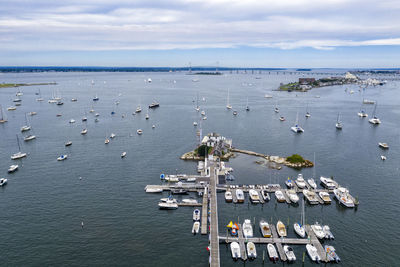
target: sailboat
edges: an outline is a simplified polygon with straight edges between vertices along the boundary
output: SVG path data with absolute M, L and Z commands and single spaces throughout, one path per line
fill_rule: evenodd
M 26 125 L 22 126 L 20 130 L 21 130 L 21 132 L 29 131 L 31 128 L 28 122 L 27 117 L 25 112 L 25 119 Z
M 195 108 L 197 112 L 200 111 L 199 104 L 199 99 L 198 101 L 199 97 L 199 93 L 197 92 L 196 104 L 196 108 Z
M 307 105 L 306 113 L 305 117 L 308 118 L 311 116 L 311 115 L 308 108 L 308 103 Z
M 277 106 L 277 101 L 274 108 L 274 111 L 277 113 L 279 113 L 279 108 Z
M 228 90 L 227 103 L 227 107 L 226 105 L 227 109 L 232 109 L 232 107 L 229 102 L 229 88 Z
M 298 113 L 297 111 L 296 121 L 295 125 L 291 127 L 291 130 L 296 133 L 300 133 L 304 132 L 304 128 L 303 130 L 298 124 Z
M 36 99 L 36 101 L 40 102 L 45 100 L 42 98 L 40 89 L 39 88 L 39 92 L 38 95 L 39 93 L 39 98 Z
M 294 229 L 297 234 L 303 238 L 305 237 L 305 229 L 304 227 L 305 223 L 304 206 L 304 199 L 303 197 L 302 205 L 302 209 L 301 218 L 300 222 L 298 222 L 294 223 Z
M 3 110 L 2 106 L 0 104 L 0 123 L 4 123 L 7 122 L 7 119 L 4 117 Z
M 19 147 L 19 152 L 16 153 L 11 156 L 11 159 L 14 160 L 22 158 L 27 156 L 27 153 L 25 153 L 21 152 L 19 141 L 18 135 L 16 135 L 17 139 L 18 149 Z
M 362 108 L 363 104 L 361 104 L 360 111 L 359 113 L 358 111 L 358 116 L 362 118 L 367 117 L 368 117 L 368 115 Z
M 246 111 L 250 111 L 249 105 L 248 102 L 248 97 L 247 97 L 246 110 Z
M 372 124 L 380 124 L 381 122 L 379 118 L 377 118 L 376 113 L 377 102 L 374 107 L 373 114 L 372 118 L 368 121 Z
M 338 113 L 336 125 L 336 127 L 338 130 L 342 130 L 343 126 L 340 120 L 340 113 Z

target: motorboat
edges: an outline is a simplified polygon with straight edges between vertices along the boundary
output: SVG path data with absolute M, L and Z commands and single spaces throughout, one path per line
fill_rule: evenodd
M 271 229 L 269 225 L 265 220 L 261 220 L 259 223 L 260 230 L 262 234 L 262 236 L 267 238 L 270 237 L 271 237 Z
M 251 202 L 254 203 L 259 203 L 260 201 L 259 195 L 257 191 L 253 189 L 250 189 L 249 192 L 249 197 Z
M 311 260 L 317 262 L 318 264 L 321 259 L 317 251 L 317 249 L 314 245 L 310 244 L 307 244 L 306 247 L 307 252 Z
M 276 225 L 276 228 L 279 236 L 282 237 L 286 237 L 287 235 L 287 233 L 285 225 L 280 221 L 278 221 Z
M 23 94 L 19 89 L 16 94 L 16 96 L 22 96 Z
M 75 123 L 75 120 L 74 119 L 70 119 L 69 123 Z
M 304 178 L 303 178 L 302 174 L 298 174 L 298 176 L 296 180 L 295 181 L 298 187 L 302 189 L 306 187 L 306 184 Z
M 295 223 L 294 224 L 294 229 L 296 233 L 297 234 L 301 237 L 304 238 L 305 236 L 305 229 L 303 225 L 298 222 L 297 222 Z
M 22 126 L 20 130 L 21 130 L 21 132 L 29 131 L 31 128 L 30 126 L 26 125 L 24 126 Z
M 51 104 L 53 103 L 57 103 L 59 101 L 55 99 L 50 99 L 49 98 L 48 103 L 52 103 Z
M 273 244 L 269 243 L 267 246 L 267 249 L 269 257 L 271 261 L 275 261 L 274 262 L 279 260 L 279 257 L 275 247 Z
M 36 136 L 34 135 L 29 135 L 25 137 L 24 136 L 24 141 L 27 141 L 25 142 L 30 141 L 36 139 Z
M 200 211 L 199 209 L 195 209 L 193 212 L 193 220 L 195 221 L 199 221 L 200 219 Z
M 126 156 L 127 152 L 125 152 L 125 151 L 121 153 L 121 158 L 124 158 Z
M 312 178 L 308 179 L 307 180 L 308 184 L 310 185 L 312 189 L 316 189 L 317 187 L 317 185 L 314 179 Z
M 266 95 L 265 93 L 264 98 L 272 98 L 274 96 L 267 94 Z
M 33 111 L 31 112 L 29 112 L 28 115 L 32 116 L 37 115 L 37 112 Z
M 112 140 L 115 136 L 116 138 L 116 134 L 112 133 L 111 133 L 110 137 Z
M 16 153 L 11 156 L 12 161 L 13 160 L 20 159 L 27 156 L 27 153 L 19 152 Z
M 249 238 L 253 237 L 253 230 L 251 221 L 249 219 L 245 219 L 243 224 L 242 227 L 243 235 L 245 238 Z
M 72 145 L 72 141 L 67 141 L 65 144 L 65 146 L 71 146 Z
M 107 137 L 105 140 L 105 144 L 108 144 L 110 141 Z
M 284 196 L 282 191 L 280 190 L 276 190 L 275 192 L 275 196 L 278 202 L 285 202 L 286 200 Z
M 94 113 L 96 114 L 93 116 L 98 117 L 101 115 L 99 113 Z
M 87 121 L 87 117 L 83 117 L 82 120 L 83 122 Z
M 296 203 L 299 201 L 299 198 L 295 190 L 291 189 L 289 190 L 287 190 L 286 193 L 288 196 L 291 202 Z
M 311 116 L 309 112 L 306 112 L 305 117 L 308 118 Z
M 58 161 L 62 161 L 66 159 L 67 159 L 68 156 L 65 154 L 66 155 L 62 155 L 57 158 Z
M 285 182 L 286 186 L 289 188 L 293 188 L 294 186 L 294 184 L 292 180 L 288 177 L 288 178 Z
M 388 149 L 389 147 L 387 143 L 383 143 L 380 142 L 378 143 L 379 147 L 380 147 L 384 149 Z
M 319 204 L 319 201 L 315 192 L 313 191 L 309 191 L 311 190 L 304 189 L 303 192 L 304 197 L 306 198 L 309 203 L 309 204 L 314 205 Z
M 69 101 L 73 102 L 77 102 L 77 98 L 71 98 L 71 100 Z
M 19 165 L 11 165 L 8 170 L 8 173 L 12 173 L 16 171 L 19 167 Z
M 87 134 L 88 130 L 86 128 L 82 130 L 81 133 L 83 135 Z
M 322 228 L 325 235 L 325 238 L 328 239 L 334 239 L 334 236 L 330 230 L 330 227 L 328 225 L 324 225 Z
M 268 201 L 270 200 L 270 196 L 267 190 L 261 190 L 261 194 L 264 201 Z
M 12 111 L 16 110 L 16 107 L 15 106 L 11 106 L 7 108 L 8 111 Z
M 381 160 L 386 160 L 386 156 L 382 155 L 381 156 Z
M 151 83 L 152 81 L 151 77 L 150 79 L 149 77 L 147 80 L 148 83 Z
M 153 129 L 157 126 L 154 125 L 152 125 L 152 129 Z
M 233 198 L 232 196 L 232 192 L 228 190 L 225 192 L 225 201 L 228 202 L 232 202 Z
M 99 97 L 96 95 L 93 99 L 93 101 L 99 101 Z
M 336 125 L 335 125 L 338 130 L 342 130 L 343 126 L 340 120 L 340 114 L 338 114 Z
M 201 112 L 202 117 L 203 116 L 207 115 L 206 114 L 204 110 L 202 111 Z
M 288 261 L 290 262 L 294 262 L 296 259 L 296 257 L 292 248 L 293 247 L 287 246 L 289 245 L 285 245 L 284 244 L 283 249 L 286 255 Z
M 0 187 L 1 187 L 7 184 L 8 179 L 4 178 L 0 178 Z
M 55 115 L 57 116 L 55 117 L 61 117 L 63 115 L 59 113 Z
M 23 101 L 21 100 L 23 99 L 18 98 L 17 98 L 12 101 L 16 103 Z
M 163 191 L 163 189 L 161 188 L 146 188 L 146 193 L 162 193 Z
M 139 134 L 140 136 L 143 132 L 143 130 L 139 129 L 137 131 L 138 136 Z
M 149 118 L 149 114 L 146 114 L 145 119 L 148 120 Z
M 196 122 L 197 121 L 193 122 L 193 126 L 197 126 L 199 124 Z
M 231 250 L 232 258 L 236 260 L 240 258 L 241 258 L 241 254 L 240 247 L 239 243 L 235 242 L 232 242 L 230 245 Z
M 135 111 L 135 113 L 140 113 L 142 111 L 141 106 L 138 106 Z
M 274 108 L 274 112 L 279 113 L 279 109 L 280 108 L 276 107 Z
M 244 194 L 242 190 L 240 189 L 236 189 L 235 195 L 236 193 L 237 202 L 242 203 L 244 202 Z
M 329 204 L 331 203 L 331 199 L 329 193 L 325 192 L 326 191 L 322 191 L 318 193 L 320 198 L 324 201 L 324 204 Z
M 256 248 L 254 243 L 252 242 L 248 242 L 246 245 L 247 250 L 247 254 L 248 258 L 253 259 L 255 259 L 257 256 Z
M 348 189 L 347 189 L 343 187 L 338 187 L 340 188 L 334 189 L 334 194 L 335 196 L 341 204 L 349 208 L 353 208 L 355 205 L 355 204 L 350 194 L 349 193 Z
M 280 116 L 279 120 L 281 121 L 285 121 L 285 117 L 281 116 Z
M 320 179 L 321 184 L 326 188 L 330 190 L 337 188 L 337 183 L 334 182 L 333 179 L 321 176 Z
M 181 189 L 171 189 L 171 193 L 177 195 L 187 195 L 188 193 L 188 191 L 180 188 Z
M 149 105 L 149 107 L 150 109 L 159 107 L 160 105 L 158 102 L 154 101 Z
M 375 101 L 366 99 L 363 99 L 363 104 L 375 104 Z
M 199 221 L 195 221 L 193 224 L 192 231 L 193 234 L 198 234 L 200 229 L 200 223 Z
M 160 209 L 176 209 L 178 208 L 178 204 L 176 203 L 177 202 L 171 199 L 166 200 L 168 201 L 163 202 L 159 202 L 158 205 Z
M 233 115 L 235 115 L 235 116 L 239 113 L 236 111 L 237 110 L 233 111 Z
M 335 248 L 333 246 L 325 245 L 324 248 L 325 251 L 327 256 L 328 261 L 333 261 L 337 263 L 341 261 L 340 257 L 336 254 Z
M 187 199 L 182 199 L 182 203 L 189 204 L 198 204 L 198 201 L 196 199 L 190 198 L 185 198 Z
M 319 239 L 323 239 L 325 238 L 325 234 L 321 225 L 317 222 L 315 223 L 317 224 L 311 225 L 311 228 L 317 237 Z
M 55 104 L 58 105 L 62 105 L 65 104 L 61 101 L 59 101 Z
M 207 116 L 205 116 L 204 115 L 203 120 L 207 120 Z

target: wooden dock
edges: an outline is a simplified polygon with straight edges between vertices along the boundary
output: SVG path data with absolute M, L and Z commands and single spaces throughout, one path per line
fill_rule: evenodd
M 201 234 L 205 235 L 206 233 L 207 235 L 207 228 L 208 210 L 208 187 L 205 187 L 203 194 L 203 199 L 201 219 Z
M 238 238 L 238 242 L 240 247 L 241 255 L 242 260 L 247 260 L 247 255 L 246 251 L 245 240 L 243 234 L 242 228 L 242 224 L 237 224 L 239 225 Z
M 321 262 L 328 262 L 327 256 L 326 253 L 319 240 L 316 236 L 310 225 L 305 225 L 305 229 L 308 236 L 312 245 L 314 245 L 317 249 L 317 251 L 321 259 Z
M 178 203 L 178 206 L 187 207 L 202 207 L 202 203 Z
M 255 189 L 257 192 L 259 196 L 259 202 L 262 204 L 266 203 L 265 202 L 262 194 L 261 189 Z
M 281 242 L 275 242 L 275 244 L 277 248 L 280 258 L 283 261 L 287 261 L 287 259 L 286 254 L 285 254 L 283 249 L 282 244 Z M 277 232 L 276 228 L 274 224 L 270 224 L 271 231 L 273 239 L 274 240 L 279 240 L 280 238 Z M 283 237 L 281 240 L 282 241 Z
M 213 162 L 210 162 L 210 208 L 211 212 L 210 217 L 210 264 L 211 267 L 219 267 L 220 265 L 219 240 L 218 221 L 217 198 L 216 187 L 217 179 L 216 170 Z
M 286 192 L 287 192 L 287 189 L 283 189 L 281 190 L 283 194 L 283 195 L 285 198 L 286 203 L 289 204 L 291 203 L 291 201 L 289 197 Z

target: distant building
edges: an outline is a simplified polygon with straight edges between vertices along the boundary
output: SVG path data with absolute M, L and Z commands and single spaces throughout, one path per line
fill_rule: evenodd
M 304 85 L 311 84 L 315 82 L 315 78 L 299 78 L 299 84 Z
M 355 75 L 349 72 L 346 72 L 345 77 L 345 79 L 356 80 L 359 78 Z

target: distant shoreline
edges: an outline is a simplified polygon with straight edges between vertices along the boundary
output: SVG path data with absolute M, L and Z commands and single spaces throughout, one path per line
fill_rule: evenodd
M 16 87 L 27 86 L 31 86 L 48 85 L 54 85 L 58 84 L 54 82 L 49 82 L 47 83 L 0 83 L 0 88 L 5 88 Z

